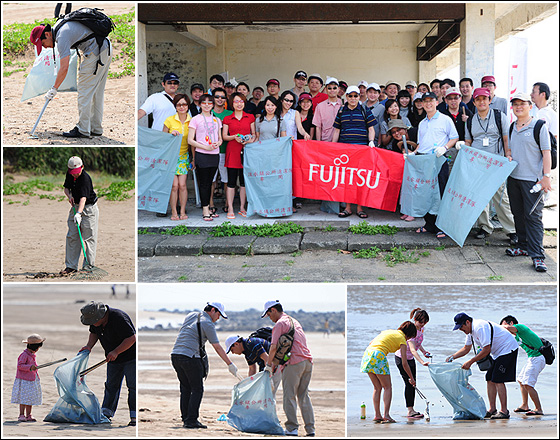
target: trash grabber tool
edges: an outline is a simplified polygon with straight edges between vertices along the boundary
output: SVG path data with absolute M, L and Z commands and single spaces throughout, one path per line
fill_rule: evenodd
M 34 134 L 35 131 L 42 116 L 45 111 L 47 106 L 51 100 L 47 98 L 43 107 L 32 130 L 30 133 L 29 138 L 38 139 L 38 136 Z
M 200 207 L 201 205 L 199 190 L 198 184 L 197 181 L 196 172 L 194 168 L 193 169 L 193 177 L 195 190 L 196 204 L 197 207 Z
M 426 421 L 428 422 L 430 421 L 429 408 L 429 403 L 427 399 L 416 386 L 414 387 L 420 398 L 426 401 L 426 405 L 425 416 Z
M 403 143 L 403 145 L 405 149 L 405 153 L 408 155 L 409 153 L 408 146 L 407 142 L 406 137 L 404 134 L 402 137 Z
M 531 209 L 529 213 L 529 215 L 531 215 L 545 195 L 545 191 L 543 190 L 541 190 L 541 194 L 539 196 L 537 200 Z
M 46 367 L 59 363 L 63 362 L 67 360 L 67 358 L 64 358 L 50 362 L 45 363 L 37 366 L 37 370 L 38 369 Z
M 80 377 L 82 377 L 94 370 L 107 363 L 107 361 L 106 359 L 102 361 L 85 370 L 81 371 L 79 374 Z

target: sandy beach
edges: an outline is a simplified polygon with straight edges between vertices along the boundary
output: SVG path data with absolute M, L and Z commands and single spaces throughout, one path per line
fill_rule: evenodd
M 231 388 L 237 381 L 227 370 L 226 366 L 207 343 L 210 365 L 210 374 L 205 384 L 205 390 L 200 412 L 200 420 L 208 429 L 187 431 L 182 426 L 179 407 L 179 383 L 170 362 L 170 354 L 178 332 L 174 331 L 156 332 L 155 331 L 139 332 L 139 437 L 165 438 L 169 436 L 210 437 L 262 437 L 258 434 L 250 434 L 239 432 L 225 421 L 216 421 L 221 414 L 227 414 L 231 405 Z M 320 437 L 345 437 L 345 340 L 342 334 L 331 334 L 329 339 L 324 338 L 323 333 L 307 333 L 308 344 L 314 358 L 313 376 L 310 387 L 310 394 L 314 408 L 316 424 L 316 435 Z M 243 356 L 230 355 L 242 375 L 247 376 L 247 365 Z M 277 394 L 277 414 L 282 425 L 286 420 L 282 407 L 282 392 L 281 387 Z M 219 338 L 222 345 L 229 334 L 219 333 Z M 304 435 L 303 425 L 299 434 Z
M 111 424 L 90 425 L 49 423 L 42 421 L 58 400 L 59 396 L 53 375 L 56 365 L 39 370 L 43 400 L 43 405 L 33 407 L 32 414 L 38 421 L 34 423 L 21 423 L 17 421 L 19 405 L 10 403 L 12 387 L 15 376 L 18 357 L 26 346 L 20 342 L 30 334 L 37 333 L 47 338 L 43 346 L 37 353 L 37 362 L 40 364 L 63 358 L 72 359 L 88 339 L 88 327 L 80 323 L 80 308 L 86 303 L 92 300 L 104 302 L 110 306 L 125 311 L 136 323 L 136 302 L 135 285 L 130 285 L 130 298 L 126 298 L 126 288 L 122 285 L 117 286 L 116 298 L 111 298 L 111 290 L 109 284 L 37 285 L 23 285 L 4 284 L 3 292 L 2 389 L 3 416 L 2 421 L 2 437 L 27 437 L 31 438 L 50 437 L 136 437 L 136 428 L 127 426 L 129 419 L 126 396 L 128 390 L 123 386 L 117 411 Z M 86 383 L 101 403 L 103 399 L 106 368 L 102 367 L 88 374 Z M 91 352 L 88 365 L 92 365 L 104 359 L 103 349 L 98 343 Z

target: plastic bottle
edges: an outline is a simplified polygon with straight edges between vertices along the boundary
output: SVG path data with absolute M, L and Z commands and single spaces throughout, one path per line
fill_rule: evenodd
M 542 190 L 542 185 L 539 183 L 537 183 L 531 188 L 530 193 L 534 193 L 539 192 Z
M 362 402 L 361 407 L 360 405 L 361 410 L 361 414 L 360 418 L 362 419 L 366 419 L 366 407 L 365 402 Z

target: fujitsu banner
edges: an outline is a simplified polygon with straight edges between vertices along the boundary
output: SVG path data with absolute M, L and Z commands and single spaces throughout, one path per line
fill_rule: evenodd
M 293 196 L 318 200 L 335 201 L 358 204 L 363 206 L 395 212 L 403 176 L 404 160 L 402 155 L 391 151 L 362 145 L 347 144 L 317 141 L 307 141 L 299 140 L 293 142 L 292 156 L 293 164 L 292 168 L 293 176 Z

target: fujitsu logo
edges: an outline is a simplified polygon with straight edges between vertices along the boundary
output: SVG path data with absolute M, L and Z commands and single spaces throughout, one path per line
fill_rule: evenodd
M 334 165 L 328 166 L 328 173 L 325 165 L 314 164 L 310 164 L 309 173 L 309 181 L 313 181 L 315 173 L 320 180 L 325 183 L 333 182 L 333 190 L 340 185 L 355 185 L 359 187 L 366 185 L 371 189 L 376 189 L 379 183 L 380 171 L 375 174 L 375 181 L 371 184 L 373 170 L 355 168 L 343 166 L 349 162 L 349 158 L 345 153 L 338 158 L 333 159 Z

